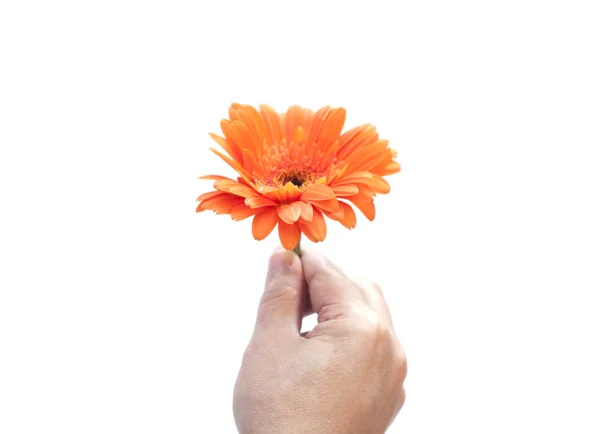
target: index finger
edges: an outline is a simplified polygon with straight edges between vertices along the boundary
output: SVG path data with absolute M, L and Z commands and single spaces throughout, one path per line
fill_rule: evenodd
M 344 307 L 356 302 L 365 304 L 365 299 L 360 288 L 353 282 L 336 266 L 327 258 L 322 254 L 310 249 L 303 249 L 301 259 L 305 278 L 309 291 L 311 304 L 313 309 L 320 317 L 324 308 L 333 306 Z

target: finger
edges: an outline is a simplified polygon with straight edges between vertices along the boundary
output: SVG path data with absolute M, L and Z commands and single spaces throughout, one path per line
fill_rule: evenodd
M 302 269 L 302 264 L 298 256 L 292 251 L 278 249 L 270 257 L 264 293 L 261 299 L 258 311 L 256 326 L 256 332 L 274 334 L 299 335 L 300 326 L 306 298 L 306 291 Z
M 392 325 L 392 321 L 390 312 L 381 289 L 375 282 L 360 278 L 352 278 L 353 282 L 361 289 L 369 307 L 378 314 L 378 316 L 391 326 Z
M 324 308 L 332 308 L 337 309 L 357 302 L 365 304 L 365 300 L 360 289 L 336 266 L 323 255 L 315 251 L 308 249 L 303 250 L 301 259 L 313 311 L 319 314 L 319 321 L 320 323 Z
M 306 282 L 304 283 L 305 297 L 304 296 L 303 299 L 302 314 L 302 318 L 305 318 L 315 313 L 313 309 L 310 297 L 310 295 L 307 288 Z

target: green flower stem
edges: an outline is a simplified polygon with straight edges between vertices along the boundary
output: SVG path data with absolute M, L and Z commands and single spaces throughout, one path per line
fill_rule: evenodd
M 301 239 L 299 239 L 298 243 L 294 249 L 293 250 L 298 256 L 302 256 L 301 255 L 300 243 Z

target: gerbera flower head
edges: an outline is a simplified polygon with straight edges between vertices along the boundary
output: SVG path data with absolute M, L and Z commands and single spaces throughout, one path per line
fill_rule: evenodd
M 390 186 L 383 177 L 400 171 L 400 166 L 394 159 L 397 153 L 388 146 L 388 141 L 380 139 L 375 127 L 367 124 L 349 130 L 342 134 L 346 113 L 344 108 L 324 107 L 315 112 L 298 106 L 291 106 L 286 113 L 279 114 L 271 107 L 262 104 L 258 110 L 248 105 L 232 104 L 229 110 L 229 119 L 221 120 L 221 127 L 224 137 L 210 134 L 224 151 L 211 149 L 239 174 L 236 180 L 218 175 L 207 175 L 200 178 L 214 181 L 214 190 L 198 197 L 197 212 L 212 210 L 219 214 L 229 214 L 233 220 L 241 220 L 253 216 L 252 231 L 255 240 L 265 239 L 277 225 L 281 244 L 289 250 L 297 247 L 302 233 L 313 242 L 323 241 L 326 236 L 326 222 L 324 216 L 351 229 L 356 226 L 356 216 L 351 203 L 370 220 L 375 218 L 374 196 L 390 192 Z

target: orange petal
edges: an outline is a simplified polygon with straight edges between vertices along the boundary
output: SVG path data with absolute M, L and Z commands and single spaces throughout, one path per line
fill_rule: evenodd
M 228 180 L 232 181 L 231 179 L 223 176 L 217 175 L 203 175 L 205 176 L 201 176 L 197 179 L 206 180 Z
M 252 208 L 258 208 L 270 206 L 274 206 L 279 205 L 275 202 L 263 196 L 256 196 L 254 197 L 246 198 L 245 201 L 246 205 Z
M 241 198 L 235 196 L 228 193 L 223 193 L 222 195 L 209 198 L 210 199 L 203 200 L 200 204 L 200 208 L 205 210 L 209 209 L 214 211 L 218 214 L 228 214 L 234 206 L 240 204 Z
M 349 155 L 347 159 L 348 163 L 348 172 L 361 171 L 368 171 L 372 168 L 377 166 L 381 161 L 389 159 L 389 155 L 386 151 L 388 149 L 388 141 L 384 140 L 380 140 L 376 142 L 364 147 Z
M 301 204 L 301 212 L 299 220 L 303 223 L 309 223 L 312 221 L 314 213 L 312 205 L 308 203 L 304 202 L 300 202 Z
M 318 143 L 326 149 L 332 144 L 339 139 L 341 131 L 342 131 L 346 116 L 346 112 L 344 108 L 337 108 L 331 110 L 328 115 L 323 124 L 316 141 Z
M 332 190 L 337 197 L 351 196 L 357 194 L 359 191 L 358 187 L 354 185 L 337 185 L 332 187 Z
M 302 126 L 298 126 L 294 134 L 293 141 L 293 143 L 298 144 L 300 144 L 304 142 L 305 136 L 305 131 L 303 127 Z
M 301 196 L 301 201 L 322 201 L 331 199 L 336 197 L 333 191 L 329 186 L 322 184 L 313 184 L 304 191 Z
M 262 211 L 261 209 L 256 209 L 250 208 L 243 203 L 236 205 L 231 209 L 230 213 L 232 220 L 239 221 L 243 220 Z
M 302 127 L 305 131 L 306 129 L 308 117 L 312 115 L 311 111 L 296 105 L 290 107 L 286 113 L 283 118 L 283 123 L 285 130 L 285 138 L 288 144 L 292 142 L 295 133 L 298 127 Z
M 256 214 L 253 220 L 252 225 L 252 231 L 253 235 L 256 240 L 261 240 L 267 237 L 272 231 L 276 225 L 279 220 L 277 214 L 276 208 L 267 208 L 259 214 Z
M 369 179 L 373 177 L 372 173 L 368 171 L 359 171 L 357 172 L 351 172 L 346 175 L 339 176 L 336 180 L 335 183 L 336 186 L 341 185 L 346 185 L 360 183 L 365 183 Z
M 356 225 L 356 216 L 353 209 L 352 208 L 349 204 L 342 202 L 340 202 L 340 207 L 345 210 L 344 211 L 344 217 L 340 221 L 345 227 L 349 229 L 353 229 Z
M 343 134 L 340 138 L 340 147 L 338 153 L 338 159 L 346 159 L 366 146 L 378 140 L 378 135 L 375 127 L 371 125 L 367 124 L 352 129 Z
M 339 206 L 338 210 L 334 212 L 330 212 L 323 210 L 322 212 L 328 217 L 333 220 L 337 221 L 341 221 L 344 217 L 345 211 L 343 207 Z
M 249 173 L 253 171 L 254 169 L 255 168 L 259 166 L 258 161 L 256 157 L 256 153 L 254 150 L 244 149 L 242 151 L 242 162 L 243 166 Z
M 238 184 L 238 185 L 231 187 L 229 191 L 234 194 L 245 198 L 253 197 L 257 195 L 256 191 L 244 185 Z
M 319 242 L 324 240 L 327 232 L 326 223 L 322 213 L 319 210 L 315 209 L 312 221 L 310 223 L 306 223 L 298 222 L 299 226 L 304 234 L 313 242 Z
M 379 174 L 383 176 L 397 173 L 401 171 L 401 167 L 399 163 L 392 161 L 382 170 Z
M 277 209 L 279 217 L 282 220 L 286 223 L 291 224 L 295 223 L 299 218 L 301 214 L 302 208 L 302 202 L 294 202 L 291 204 L 284 204 L 278 207 Z
M 334 196 L 332 199 L 317 201 L 309 201 L 313 206 L 327 211 L 330 212 L 334 212 L 338 211 L 339 207 L 339 201 Z
M 242 161 L 241 160 L 241 153 L 239 147 L 233 142 L 212 133 L 209 133 L 210 137 L 222 147 L 232 158 L 238 162 Z
M 312 146 L 312 144 L 316 142 L 317 138 L 319 135 L 323 126 L 331 111 L 331 109 L 328 105 L 320 109 L 313 115 L 312 120 L 310 124 L 310 128 L 308 132 L 307 143 Z
M 386 154 L 386 158 L 382 159 L 380 163 L 370 169 L 371 172 L 375 174 L 380 174 L 397 155 L 396 151 L 390 148 L 387 148 L 385 154 Z
M 234 195 L 246 198 L 253 197 L 258 195 L 258 193 L 246 185 L 240 183 L 240 182 L 227 179 L 218 179 L 213 185 L 216 189 L 234 194 Z
M 282 135 L 279 115 L 277 113 L 273 108 L 267 105 L 260 105 L 260 112 L 264 122 L 267 133 L 268 139 L 269 137 L 268 143 L 279 144 Z
M 291 250 L 295 248 L 300 240 L 301 232 L 299 225 L 296 223 L 292 224 L 288 224 L 282 221 L 279 221 L 278 230 L 279 228 L 279 235 L 282 246 L 286 249 Z
M 222 179 L 214 182 L 213 186 L 217 189 L 222 191 L 229 192 L 229 189 L 239 183 L 236 183 L 238 182 L 228 179 Z
M 249 105 L 240 105 L 237 113 L 240 120 L 242 122 L 246 125 L 248 129 L 255 139 L 261 144 L 266 135 L 265 126 L 264 122 L 259 113 L 255 108 Z
M 375 192 L 375 193 L 386 194 L 390 192 L 390 185 L 385 179 L 378 175 L 367 172 L 359 172 L 347 176 L 339 180 L 336 180 L 336 187 L 352 185 L 357 186 L 361 190 L 363 186 L 367 186 Z
M 262 194 L 266 194 L 274 192 L 278 190 L 279 190 L 278 187 L 264 185 L 260 185 L 259 187 L 258 185 L 257 191 Z
M 229 118 L 232 120 L 239 120 L 237 116 L 237 112 L 239 108 L 240 104 L 236 103 L 232 103 L 228 110 Z
M 351 201 L 368 219 L 372 221 L 375 217 L 375 209 L 372 197 L 364 193 L 358 193 L 360 194 L 346 198 Z
M 221 122 L 221 128 L 226 138 L 233 143 L 242 151 L 245 149 L 249 149 L 255 152 L 257 148 L 257 139 L 243 122 L 239 120 L 227 121 L 225 120 Z
M 242 177 L 248 184 L 252 184 L 251 180 L 251 176 L 249 172 L 241 165 L 227 156 L 212 147 L 211 150 L 222 159 L 242 176 Z
M 282 188 L 278 187 L 264 186 L 258 187 L 257 190 L 266 197 L 273 200 L 278 203 L 291 203 L 299 200 L 302 193 L 298 187 L 291 182 L 287 182 Z
M 389 184 L 385 179 L 378 175 L 374 175 L 371 181 L 371 185 L 370 186 L 378 193 L 382 194 L 386 194 L 390 192 L 391 188 Z
M 223 194 L 223 192 L 219 191 L 210 191 L 212 192 L 208 192 L 201 195 L 195 200 L 200 201 L 201 201 L 209 199 L 213 197 L 218 196 Z
M 372 187 L 364 184 L 363 185 L 359 184 L 360 185 L 357 185 L 359 189 L 359 194 L 364 194 L 372 197 L 376 195 L 377 193 Z

